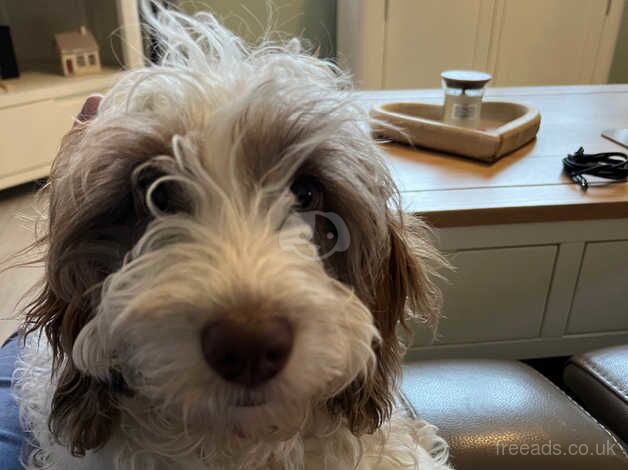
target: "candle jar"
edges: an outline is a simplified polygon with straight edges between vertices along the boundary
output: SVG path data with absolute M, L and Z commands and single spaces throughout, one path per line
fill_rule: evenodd
M 445 97 L 443 116 L 443 121 L 448 124 L 464 127 L 477 128 L 480 124 L 482 99 L 485 91 L 485 86 L 492 78 L 490 74 L 476 71 L 456 70 L 445 71 L 441 74 Z

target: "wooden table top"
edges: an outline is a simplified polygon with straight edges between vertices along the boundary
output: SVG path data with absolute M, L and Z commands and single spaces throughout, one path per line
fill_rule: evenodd
M 492 164 L 486 164 L 426 149 L 390 144 L 384 145 L 393 175 L 401 190 L 405 209 L 422 215 L 434 225 L 439 227 L 628 217 L 628 182 L 592 184 L 585 193 L 562 172 L 562 158 L 583 146 L 586 153 L 628 150 L 600 135 L 606 129 L 628 127 L 628 85 L 589 85 L 583 86 L 488 88 L 485 100 L 518 102 L 538 108 L 541 114 L 541 125 L 537 138 L 523 147 Z M 392 101 L 420 101 L 432 103 L 442 103 L 442 90 L 361 91 L 361 99 L 368 105 Z

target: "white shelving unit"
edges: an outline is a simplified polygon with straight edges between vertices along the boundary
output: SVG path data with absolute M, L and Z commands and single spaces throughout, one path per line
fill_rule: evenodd
M 122 70 L 142 66 L 144 61 L 141 31 L 136 0 L 121 0 L 102 2 L 87 0 L 69 0 L 16 2 L 12 0 L 0 0 L 0 22 L 11 27 L 21 77 L 0 82 L 0 189 L 5 188 L 46 176 L 58 149 L 62 137 L 70 128 L 86 97 L 93 93 L 104 92 L 115 82 Z M 93 31 L 100 45 L 103 67 L 100 73 L 77 77 L 66 77 L 62 75 L 52 43 L 54 33 L 77 28 L 84 24 Z
M 17 79 L 3 81 L 4 90 L 0 90 L 0 109 L 16 106 L 49 99 L 53 99 L 65 96 L 88 93 L 94 90 L 99 90 L 108 88 L 120 73 L 120 69 L 109 67 L 103 67 L 102 71 L 97 74 L 73 77 L 66 77 L 58 74 L 36 71 L 26 71 Z

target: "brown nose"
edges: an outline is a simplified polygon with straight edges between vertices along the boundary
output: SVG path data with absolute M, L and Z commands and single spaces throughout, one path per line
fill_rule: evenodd
M 206 361 L 218 374 L 226 380 L 248 387 L 255 387 L 269 380 L 280 372 L 287 362 L 293 347 L 293 329 L 289 321 L 284 318 L 272 318 L 259 323 L 243 323 L 226 320 L 210 323 L 202 330 L 201 339 L 203 353 Z

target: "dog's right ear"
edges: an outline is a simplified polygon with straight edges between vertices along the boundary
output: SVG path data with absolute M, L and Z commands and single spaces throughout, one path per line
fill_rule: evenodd
M 25 329 L 28 333 L 44 331 L 54 355 L 53 365 L 58 385 L 53 396 L 49 426 L 54 435 L 71 449 L 74 455 L 83 455 L 87 449 L 97 448 L 106 442 L 117 414 L 115 397 L 121 385 L 114 380 L 116 374 L 92 374 L 78 368 L 71 356 L 77 337 L 93 316 L 100 301 L 101 285 L 107 276 L 118 269 L 127 253 L 143 231 L 149 219 L 147 211 L 138 204 L 133 181 L 133 170 L 156 155 L 168 155 L 169 136 L 145 119 L 140 120 L 131 116 L 118 118 L 115 122 L 99 122 L 100 116 L 89 124 L 80 121 L 63 139 L 60 151 L 53 165 L 48 185 L 43 191 L 49 200 L 47 232 L 39 242 L 46 247 L 44 284 L 40 294 L 27 308 Z M 93 112 L 93 103 L 86 105 L 87 119 Z

